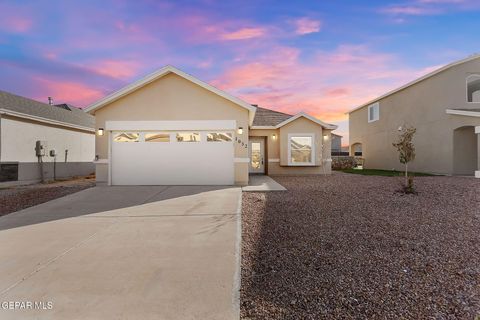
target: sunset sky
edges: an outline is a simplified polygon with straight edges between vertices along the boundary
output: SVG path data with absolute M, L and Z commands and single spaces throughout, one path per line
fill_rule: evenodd
M 82 107 L 169 63 L 250 103 L 289 113 L 304 111 L 323 120 L 340 125 L 337 133 L 345 136 L 344 144 L 348 143 L 348 129 L 346 111 L 375 97 L 443 65 L 480 51 L 480 0 L 340 1 L 324 0 L 298 1 L 152 1 L 42 1 L 0 1 L 0 89 L 46 102 L 51 95 L 56 103 L 66 102 Z

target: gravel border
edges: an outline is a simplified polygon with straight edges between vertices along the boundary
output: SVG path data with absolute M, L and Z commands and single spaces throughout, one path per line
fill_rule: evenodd
M 244 193 L 242 217 L 242 264 L 241 319 L 473 319 L 480 314 L 480 179 L 453 177 L 415 177 L 418 195 L 403 195 L 397 192 L 402 178 L 354 175 L 338 173 L 331 176 L 274 177 L 289 191 L 274 193 Z
M 58 181 L 50 183 L 40 184 L 42 183 L 23 186 L 17 186 L 0 189 L 0 216 L 1 216 L 27 208 L 33 206 L 58 198 L 95 186 L 95 179 L 91 177 L 84 178 L 81 178 L 63 181 Z

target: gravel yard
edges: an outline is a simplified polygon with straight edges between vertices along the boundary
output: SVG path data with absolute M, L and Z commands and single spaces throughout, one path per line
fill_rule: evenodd
M 474 320 L 480 313 L 480 179 L 455 177 L 415 177 L 418 195 L 403 195 L 395 192 L 400 186 L 401 178 L 393 177 L 365 176 L 336 173 L 331 176 L 274 177 L 289 191 L 264 193 L 243 193 L 241 318 L 246 319 L 466 319 Z
M 5 188 L 0 189 L 0 216 L 1 216 L 33 206 L 83 190 L 95 186 L 95 178 L 80 178 L 66 181 L 60 181 L 43 184 L 37 184 Z

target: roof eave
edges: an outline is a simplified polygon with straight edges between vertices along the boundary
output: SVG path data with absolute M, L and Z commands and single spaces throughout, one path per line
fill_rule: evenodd
M 0 107 L 0 114 L 5 114 L 14 117 L 26 119 L 45 123 L 60 126 L 91 132 L 95 132 L 95 129 L 92 127 L 88 127 L 69 123 L 61 121 L 46 118 L 27 114 L 10 110 L 6 109 L 1 109 Z
M 369 101 L 345 113 L 347 115 L 370 105 L 379 101 L 396 93 L 416 84 L 427 79 L 458 65 L 472 61 L 480 58 L 480 54 L 477 54 L 466 58 L 446 65 L 425 75 L 410 82 L 396 89 L 389 91 L 383 95 L 375 99 Z
M 447 109 L 446 108 L 446 113 L 452 115 L 456 115 L 474 117 L 480 117 L 480 112 L 463 110 Z

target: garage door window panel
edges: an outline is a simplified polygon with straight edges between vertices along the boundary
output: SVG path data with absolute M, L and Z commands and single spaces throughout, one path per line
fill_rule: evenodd
M 231 142 L 232 140 L 232 133 L 224 132 L 209 132 L 211 133 L 207 133 L 207 142 Z
M 116 142 L 139 142 L 140 140 L 140 135 L 139 133 L 127 132 L 119 132 L 114 134 L 114 138 L 113 141 Z
M 170 142 L 170 134 L 168 133 L 145 133 L 145 142 Z
M 176 134 L 176 138 L 177 142 L 200 142 L 200 133 L 188 132 L 181 132 L 183 133 L 178 133 Z

